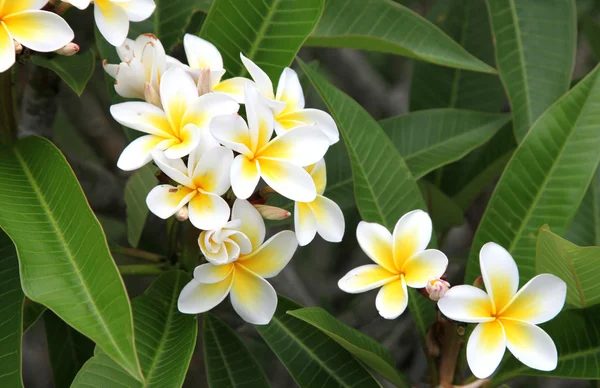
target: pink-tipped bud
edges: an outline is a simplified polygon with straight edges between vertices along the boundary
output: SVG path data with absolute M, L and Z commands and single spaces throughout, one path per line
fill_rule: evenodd
M 291 213 L 287 210 L 272 206 L 266 205 L 256 204 L 252 206 L 254 206 L 258 211 L 264 219 L 276 221 L 285 219 L 290 217 Z
M 14 43 L 15 53 L 18 54 L 22 53 L 23 49 L 23 47 L 20 43 L 15 40 L 12 42 Z
M 144 97 L 147 102 L 156 106 L 162 109 L 162 104 L 158 92 L 154 89 L 150 83 L 146 82 L 144 92 Z
M 481 276 L 480 276 L 474 281 L 473 286 L 478 288 L 483 290 L 484 286 L 483 280 Z
M 176 219 L 179 221 L 187 221 L 189 217 L 189 213 L 188 208 L 187 206 L 184 206 L 180 209 L 179 209 L 175 215 Z
M 56 54 L 64 56 L 72 56 L 78 53 L 80 49 L 80 47 L 76 44 L 72 42 L 69 43 L 63 47 L 55 51 Z
M 429 280 L 426 286 L 426 290 L 431 300 L 436 302 L 440 300 L 446 292 L 450 289 L 450 284 L 446 281 L 438 278 Z
M 211 92 L 210 77 L 210 69 L 205 68 L 201 70 L 198 80 L 197 87 L 198 91 L 198 95 L 201 96 L 203 95 Z

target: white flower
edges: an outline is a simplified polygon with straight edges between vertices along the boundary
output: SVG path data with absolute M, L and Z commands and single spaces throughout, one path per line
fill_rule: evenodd
M 148 195 L 146 202 L 151 212 L 164 219 L 173 215 L 184 206 L 188 204 L 188 216 L 191 223 L 198 228 L 207 230 L 219 228 L 225 224 L 229 218 L 230 210 L 226 201 L 221 197 L 229 188 L 229 172 L 233 159 L 232 151 L 223 147 L 216 147 L 203 152 L 196 150 L 190 154 L 187 168 L 181 159 L 172 160 L 165 157 L 162 152 L 154 152 L 153 156 L 156 164 L 164 173 L 180 185 L 176 187 L 167 184 L 154 187 Z
M 426 248 L 430 241 L 432 232 L 432 223 L 428 214 L 421 210 L 414 210 L 401 217 L 394 229 L 393 235 L 384 227 L 375 223 L 360 222 L 357 229 L 357 240 L 362 249 L 375 263 L 358 267 L 351 271 L 338 282 L 338 286 L 345 292 L 354 293 L 360 293 L 381 287 L 376 297 L 376 306 L 381 316 L 387 319 L 395 319 L 405 311 L 408 301 L 407 286 L 414 288 L 421 288 L 425 287 L 429 279 L 441 277 L 447 268 L 448 260 L 444 253 L 438 250 Z
M 234 160 L 231 172 L 231 181 L 234 194 L 241 199 L 247 199 L 254 191 L 261 177 L 276 191 L 287 198 L 298 201 L 311 202 L 316 198 L 316 187 L 310 175 L 302 167 L 315 163 L 323 157 L 329 146 L 328 138 L 317 127 L 299 127 L 271 140 L 273 132 L 273 115 L 254 85 L 247 82 L 245 91 L 246 111 L 249 125 L 239 116 L 223 116 L 214 118 L 210 125 L 210 130 L 214 137 L 227 147 L 239 153 Z
M 345 225 L 343 213 L 338 205 L 333 201 L 323 196 L 326 185 L 326 169 L 325 162 L 323 159 L 316 163 L 306 168 L 315 182 L 317 193 L 316 199 L 311 202 L 296 202 L 295 205 L 294 215 L 295 229 L 298 240 L 300 246 L 305 246 L 313 240 L 317 232 L 325 240 L 331 242 L 340 242 L 344 236 Z
M 327 136 L 331 145 L 339 141 L 339 132 L 335 122 L 329 114 L 323 111 L 316 109 L 304 109 L 305 103 L 303 91 L 297 75 L 295 71 L 289 68 L 285 68 L 280 77 L 277 89 L 276 94 L 273 93 L 273 85 L 268 75 L 253 62 L 242 54 L 240 54 L 241 59 L 247 70 L 256 83 L 262 94 L 267 100 L 273 112 L 275 121 L 275 129 L 278 136 L 293 128 L 300 126 L 314 125 L 321 129 Z
M 145 102 L 127 102 L 111 106 L 110 111 L 113 116 L 120 124 L 148 134 L 136 139 L 126 147 L 119 159 L 117 164 L 119 168 L 129 171 L 142 167 L 152 159 L 151 154 L 152 150 L 163 150 L 166 157 L 170 159 L 183 158 L 200 145 L 206 149 L 219 145 L 209 132 L 208 125 L 213 117 L 221 115 L 232 115 L 238 111 L 239 105 L 232 99 L 222 94 L 208 94 L 199 97 L 194 82 L 186 72 L 177 68 L 168 70 L 163 76 L 160 85 L 160 97 L 163 109 Z
M 487 293 L 481 289 L 468 285 L 453 286 L 438 302 L 439 309 L 448 318 L 458 321 L 478 324 L 468 340 L 467 349 L 467 359 L 470 369 L 477 378 L 484 379 L 491 375 L 499 365 L 507 347 L 515 357 L 529 367 L 545 371 L 555 370 L 557 363 L 557 350 L 550 336 L 536 325 L 552 319 L 561 311 L 566 299 L 566 283 L 552 274 L 542 274 L 533 278 L 518 291 L 519 277 L 517 265 L 509 253 L 502 247 L 494 243 L 486 243 L 480 251 L 480 268 Z
M 237 219 L 233 219 L 220 228 L 212 230 L 206 230 L 200 233 L 198 241 L 201 251 L 207 260 L 214 265 L 223 265 L 237 260 L 241 254 L 249 254 L 252 250 L 252 244 L 246 235 L 240 231 L 242 224 L 241 220 Z
M 154 0 L 94 0 L 94 14 L 96 23 L 99 30 L 106 40 L 112 45 L 117 47 L 123 45 L 126 39 L 129 29 L 129 22 L 139 22 L 145 20 L 151 16 L 156 7 Z M 80 9 L 86 9 L 90 3 L 90 0 L 63 0 L 69 3 Z
M 430 299 L 434 301 L 439 301 L 441 297 L 443 297 L 450 287 L 450 283 L 441 279 L 435 278 L 428 281 L 426 287 L 425 287 Z
M 246 321 L 253 324 L 267 324 L 272 318 L 277 306 L 277 295 L 272 286 L 265 280 L 275 276 L 287 265 L 297 248 L 296 238 L 293 232 L 289 231 L 280 232 L 263 244 L 265 236 L 265 225 L 259 213 L 249 202 L 242 200 L 237 200 L 233 206 L 232 219 L 241 220 L 240 231 L 250 240 L 252 249 L 250 254 L 240 254 L 238 259 L 225 265 L 203 264 L 197 267 L 194 272 L 194 279 L 183 288 L 178 301 L 178 307 L 181 312 L 189 314 L 198 314 L 212 309 L 230 295 L 232 305 L 236 312 Z
M 53 13 L 39 10 L 46 4 L 48 0 L 5 0 L 0 2 L 0 72 L 4 72 L 14 64 L 16 59 L 16 48 L 14 41 L 33 50 L 41 52 L 50 52 L 60 49 L 73 40 L 74 36 L 73 31 L 61 17 Z

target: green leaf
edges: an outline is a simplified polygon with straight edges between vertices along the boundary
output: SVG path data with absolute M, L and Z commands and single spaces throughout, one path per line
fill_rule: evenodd
M 23 331 L 24 333 L 28 331 L 41 317 L 46 310 L 46 307 L 38 303 L 32 301 L 26 298 L 23 304 Z
M 577 212 L 574 217 L 569 229 L 565 235 L 565 238 L 577 245 L 584 246 L 600 246 L 600 169 L 597 168 L 596 172 L 592 181 L 589 186 Z
M 330 338 L 319 330 L 301 320 L 286 314 L 287 310 L 296 310 L 302 307 L 296 303 L 282 296 L 278 296 L 278 305 L 274 317 L 268 325 L 255 326 L 258 332 L 290 373 L 298 385 L 303 388 L 336 387 L 380 387 L 379 383 L 370 374 L 352 355 Z
M 21 345 L 23 332 L 22 325 L 22 312 L 24 297 L 20 282 L 17 253 L 13 244 L 9 237 L 0 229 L 0 272 L 1 276 L 0 284 L 0 387 L 23 387 L 21 359 Z
M 600 266 L 600 247 L 580 247 L 551 232 L 546 224 L 540 230 L 537 242 L 536 259 L 536 273 L 551 273 L 565 281 L 567 285 L 567 296 L 566 303 L 577 308 L 583 308 L 595 305 L 600 303 L 600 294 L 598 290 L 597 271 Z
M 409 168 L 417 179 L 440 167 L 462 158 L 474 149 L 485 143 L 503 126 L 510 120 L 510 116 L 505 114 L 493 114 L 474 111 L 454 109 L 432 109 L 407 114 L 379 121 L 381 125 L 405 160 Z
M 410 105 L 411 111 L 435 108 L 465 108 L 496 113 L 500 111 L 505 102 L 505 93 L 500 79 L 495 75 L 465 71 L 460 69 L 452 69 L 424 62 L 414 62 L 410 98 Z M 429 20 L 437 24 L 440 29 L 457 42 L 470 53 L 490 66 L 495 66 L 494 52 L 485 0 L 455 0 L 453 1 L 438 1 L 427 16 Z
M 12 147 L 0 148 L 0 194 L 3 204 L 0 208 L 0 224 L 15 244 L 19 258 L 22 287 L 27 297 L 50 308 L 68 324 L 94 341 L 112 358 L 136 378 L 143 381 L 133 339 L 133 325 L 129 300 L 124 285 L 109 251 L 102 228 L 90 208 L 75 176 L 59 150 L 46 139 L 35 137 L 21 139 Z
M 306 42 L 307 46 L 338 47 L 355 48 L 401 55 L 440 65 L 487 73 L 496 73 L 495 69 L 470 54 L 433 24 L 411 10 L 401 5 L 388 0 L 327 0 L 323 14 L 317 27 Z
M 427 204 L 428 212 L 432 220 L 434 229 L 439 237 L 446 233 L 451 228 L 455 226 L 461 226 L 464 222 L 464 218 L 463 211 L 456 202 L 455 202 L 432 183 L 423 179 L 418 182 L 424 199 Z
M 538 230 L 544 224 L 561 234 L 565 232 L 582 199 L 600 160 L 600 123 L 598 112 L 600 101 L 600 67 L 596 69 L 541 116 L 515 152 L 494 192 L 475 236 L 467 266 L 466 283 L 472 283 L 479 274 L 478 254 L 482 245 L 490 241 L 498 243 L 510 252 L 518 265 L 522 284 L 534 275 L 535 245 Z
M 583 33 L 588 42 L 592 52 L 596 60 L 600 60 L 600 26 L 592 17 L 586 16 L 583 21 L 582 26 Z
M 542 2 L 533 2 L 526 0 L 487 0 L 495 45 L 495 50 L 500 77 L 505 87 L 511 104 L 516 138 L 520 143 L 538 117 L 551 105 L 568 90 L 574 63 L 576 43 L 576 13 L 574 1 L 568 0 L 549 0 Z
M 318 21 L 323 9 L 323 0 L 215 0 L 203 25 L 200 36 L 212 43 L 220 50 L 228 76 L 246 76 L 247 72 L 240 59 L 240 52 L 253 61 L 265 71 L 272 80 L 277 80 L 284 68 L 290 65 L 299 49 Z
M 53 382 L 55 387 L 69 387 L 78 372 L 87 360 L 93 356 L 94 347 L 94 343 L 61 320 L 52 311 L 48 310 L 44 315 L 44 322 L 52 372 L 53 376 Z
M 146 388 L 181 387 L 190 363 L 197 336 L 197 316 L 180 313 L 177 308 L 177 300 L 182 289 L 191 278 L 185 272 L 178 270 L 172 270 L 164 273 L 155 280 L 145 293 L 133 300 L 133 309 L 135 325 L 135 334 L 136 344 L 141 365 L 146 381 L 144 385 L 132 379 L 115 363 L 107 359 L 102 352 L 96 351 L 95 356 L 87 362 L 75 378 L 72 387 L 93 387 L 102 388 L 112 386 L 117 382 L 124 387 L 142 387 Z
M 390 352 L 376 341 L 370 337 L 353 328 L 342 323 L 322 308 L 312 307 L 289 311 L 288 314 L 304 321 L 320 330 L 343 347 L 366 365 L 378 372 L 397 387 L 408 387 L 410 386 L 405 376 L 400 373 L 395 367 L 395 363 Z
M 257 388 L 270 386 L 263 370 L 238 336 L 230 327 L 210 313 L 205 313 L 203 317 L 203 342 L 208 384 L 210 388 L 248 387 Z
M 95 69 L 95 54 L 91 49 L 83 53 L 68 57 L 66 56 L 56 55 L 50 58 L 39 55 L 35 55 L 31 57 L 32 62 L 37 65 L 51 70 L 57 74 L 65 83 L 79 95 L 82 94 Z
M 125 196 L 127 229 L 128 241 L 132 247 L 137 247 L 139 243 L 149 211 L 146 202 L 146 198 L 149 192 L 157 185 L 158 181 L 155 176 L 156 168 L 151 165 L 146 165 L 134 173 L 129 179 L 125 188 Z

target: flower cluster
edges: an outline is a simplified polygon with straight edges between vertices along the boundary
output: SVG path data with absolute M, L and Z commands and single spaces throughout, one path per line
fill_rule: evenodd
M 255 324 L 267 324 L 273 316 L 277 302 L 276 293 L 266 280 L 280 272 L 292 257 L 298 245 L 307 245 L 318 233 L 327 241 L 340 242 L 344 233 L 344 216 L 338 205 L 323 196 L 326 184 L 325 154 L 330 145 L 340 140 L 336 124 L 328 113 L 314 109 L 305 109 L 304 95 L 297 75 L 291 68 L 284 69 L 275 94 L 268 75 L 246 57 L 240 56 L 252 79 L 237 77 L 224 80 L 223 60 L 216 46 L 191 34 L 184 37 L 187 65 L 167 55 L 160 41 L 151 34 L 145 34 L 117 48 L 121 64 L 104 63 L 105 71 L 115 79 L 115 89 L 122 97 L 143 100 L 125 102 L 111 106 L 111 115 L 122 125 L 144 133 L 125 148 L 118 161 L 118 167 L 128 171 L 137 169 L 153 161 L 173 184 L 158 185 L 148 194 L 147 205 L 151 212 L 164 219 L 176 215 L 179 220 L 187 219 L 200 230 L 198 242 L 207 263 L 196 268 L 193 281 L 183 290 L 179 300 L 179 310 L 185 313 L 198 313 L 210 310 L 230 294 L 233 307 L 244 320 Z M 296 232 L 281 232 L 265 242 L 265 226 L 261 214 L 247 199 L 261 197 L 256 204 L 264 211 L 264 200 L 258 192 L 261 179 L 274 191 L 295 202 Z M 244 117 L 237 112 L 244 106 Z M 286 216 L 291 213 L 279 208 Z

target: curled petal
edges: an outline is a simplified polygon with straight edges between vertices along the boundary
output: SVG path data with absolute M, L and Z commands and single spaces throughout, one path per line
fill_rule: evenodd
M 260 167 L 260 175 L 268 185 L 280 194 L 289 199 L 302 202 L 313 202 L 316 198 L 316 188 L 314 182 L 306 170 L 294 164 L 282 160 L 266 159 L 258 159 Z
M 490 242 L 486 244 L 481 248 L 480 255 L 480 266 L 485 288 L 491 298 L 495 312 L 499 312 L 504 309 L 516 294 L 519 282 L 519 277 L 517 265 L 509 252 L 498 244 Z
M 284 160 L 290 163 L 300 166 L 307 166 L 316 163 L 322 159 L 329 147 L 329 142 L 326 136 L 317 127 L 298 127 L 274 139 L 257 152 L 257 157 Z
M 298 244 L 294 233 L 290 231 L 282 231 L 272 237 L 259 248 L 250 254 L 240 258 L 240 264 L 259 276 L 267 279 L 275 276 L 289 263 L 297 248 Z
M 170 185 L 159 185 L 151 190 L 146 199 L 146 203 L 150 211 L 154 214 L 163 219 L 167 219 L 174 214 L 191 200 L 197 192 L 184 186 L 175 187 Z
M 173 132 L 165 114 L 161 109 L 151 104 L 144 102 L 125 102 L 110 106 L 110 112 L 114 119 L 122 125 L 136 130 L 142 132 L 166 138 L 172 137 Z
M 216 194 L 220 196 L 225 194 L 230 186 L 230 171 L 233 160 L 233 152 L 229 149 L 222 147 L 217 147 L 209 150 L 205 153 L 196 165 L 192 178 L 196 186 L 204 191 Z
M 395 226 L 393 234 L 393 246 L 395 266 L 400 270 L 406 261 L 413 255 L 426 249 L 430 241 L 432 232 L 432 223 L 431 219 L 427 213 L 421 210 L 414 210 L 402 216 Z
M 157 151 L 151 153 L 156 164 L 160 169 L 163 172 L 169 177 L 178 183 L 185 186 L 190 188 L 194 188 L 193 182 L 186 174 L 186 167 L 184 163 L 181 159 L 169 159 L 165 157 L 163 152 Z
M 393 261 L 392 244 L 392 236 L 386 228 L 378 224 L 361 221 L 356 230 L 357 240 L 361 248 L 367 255 L 370 259 L 390 272 L 397 272 Z
M 338 287 L 343 291 L 354 294 L 371 290 L 380 287 L 385 284 L 399 279 L 399 275 L 390 272 L 376 264 L 368 264 L 356 268 L 347 273 L 338 283 Z
M 264 279 L 241 266 L 237 265 L 235 270 L 233 286 L 231 290 L 231 302 L 234 309 L 245 321 L 253 324 L 260 325 L 268 324 L 272 318 L 275 312 L 277 304 L 277 296 L 275 291 L 271 285 Z
M 313 212 L 308 204 L 301 202 L 296 202 L 294 212 L 294 223 L 296 235 L 300 246 L 306 246 L 313 240 L 317 232 L 317 221 Z
M 450 288 L 438 302 L 438 307 L 443 314 L 450 319 L 462 322 L 473 323 L 484 322 L 493 320 L 491 302 L 489 296 L 481 289 L 468 285 L 460 285 Z
M 205 263 L 195 268 L 194 273 L 194 279 L 201 283 L 208 284 L 214 284 L 220 282 L 225 279 L 230 275 L 233 270 L 234 266 L 232 264 L 220 265 L 214 265 L 210 263 Z
M 152 151 L 157 150 L 162 150 L 170 145 L 170 141 L 158 136 L 150 135 L 146 135 L 138 138 L 131 142 L 122 152 L 117 162 L 117 166 L 124 171 L 131 171 L 140 168 L 152 160 Z
M 192 224 L 199 229 L 208 230 L 216 229 L 226 224 L 230 214 L 230 210 L 226 201 L 219 196 L 211 193 L 199 193 L 191 199 L 189 205 L 189 219 Z
M 142 64 L 139 60 L 134 58 L 129 62 L 120 63 L 117 68 L 117 72 L 115 78 L 115 91 L 121 96 L 127 98 L 145 99 L 145 93 L 146 77 L 144 68 Z M 170 123 L 168 126 L 170 133 Z
M 321 130 L 328 138 L 331 146 L 339 141 L 339 131 L 335 122 L 331 116 L 328 113 L 318 109 L 303 109 L 300 110 L 278 115 L 276 119 L 277 123 L 276 128 L 277 134 L 280 135 L 286 131 L 299 126 L 315 126 Z
M 192 123 L 199 128 L 209 125 L 210 121 L 215 117 L 225 115 L 234 115 L 239 109 L 239 104 L 231 98 L 223 94 L 215 93 L 210 93 L 201 96 L 193 101 L 188 107 L 182 122 L 186 124 Z
M 179 134 L 179 141 L 175 143 L 165 150 L 165 157 L 172 159 L 182 158 L 188 155 L 195 149 L 198 147 L 200 140 L 200 131 L 194 124 L 189 124 L 182 128 Z
M 256 250 L 263 244 L 266 233 L 264 222 L 260 214 L 247 200 L 237 199 L 233 205 L 232 214 L 232 220 L 241 220 L 240 232 L 247 236 L 251 243 L 252 250 Z
M 325 240 L 329 242 L 340 242 L 344 236 L 345 224 L 343 213 L 339 206 L 334 201 L 317 194 L 317 198 L 312 202 L 308 204 L 317 221 L 317 230 L 320 236 Z
M 258 88 L 263 95 L 269 99 L 274 99 L 273 86 L 269 76 L 252 61 L 244 56 L 241 52 L 240 57 L 244 65 L 248 72 L 252 77 Z
M 282 114 L 303 109 L 305 104 L 304 95 L 297 73 L 290 68 L 285 68 L 280 77 L 276 94 L 276 100 L 286 103 L 284 110 L 280 113 Z
M 445 272 L 448 264 L 448 260 L 445 254 L 439 250 L 429 249 L 418 253 L 412 256 L 404 263 L 403 268 L 407 285 L 413 288 L 421 288 L 425 287 L 430 279 L 441 277 Z
M 506 349 L 506 338 L 502 324 L 498 320 L 490 322 L 481 323 L 476 326 L 468 341 L 466 354 L 469 366 L 473 374 L 480 379 L 484 379 L 490 376 L 496 369 L 501 361 Z
M 247 79 L 242 77 L 235 77 L 223 81 L 218 83 L 213 86 L 213 91 L 218 93 L 222 93 L 232 98 L 239 103 L 245 103 L 244 94 L 245 86 L 247 82 L 252 82 Z
M 215 139 L 225 146 L 249 158 L 253 158 L 253 152 L 249 149 L 252 148 L 248 128 L 243 118 L 238 116 L 228 115 L 215 117 L 210 123 L 210 130 Z
M 229 293 L 233 284 L 234 274 L 220 282 L 213 284 L 205 284 L 193 279 L 182 290 L 178 299 L 178 308 L 180 312 L 187 314 L 197 314 L 211 310 L 213 308 L 223 301 Z
M 408 302 L 408 296 L 407 287 L 403 277 L 399 279 L 388 283 L 382 286 L 377 295 L 376 300 L 376 308 L 381 316 L 386 319 L 394 319 L 401 315 L 406 309 Z

